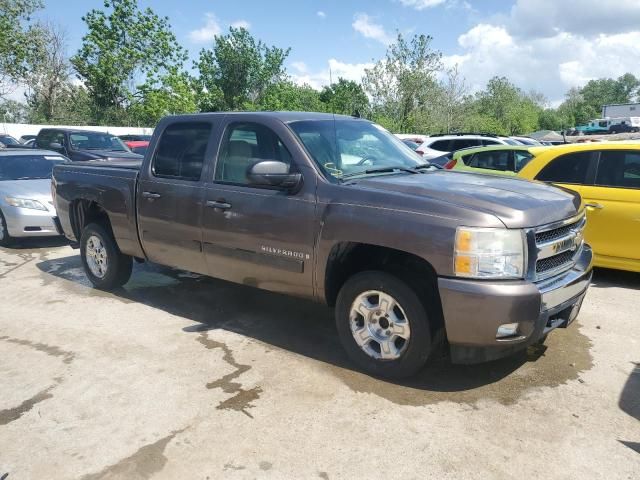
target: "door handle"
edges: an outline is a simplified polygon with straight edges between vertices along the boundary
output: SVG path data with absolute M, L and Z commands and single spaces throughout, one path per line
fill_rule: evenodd
M 590 208 L 599 209 L 603 209 L 604 207 L 603 205 L 595 202 L 591 202 L 589 203 L 585 203 L 585 207 Z
M 206 204 L 207 207 L 216 209 L 225 210 L 230 209 L 232 205 L 228 203 L 223 201 L 207 201 Z
M 151 199 L 156 199 L 161 198 L 161 195 L 155 192 L 143 191 L 142 195 L 144 198 Z

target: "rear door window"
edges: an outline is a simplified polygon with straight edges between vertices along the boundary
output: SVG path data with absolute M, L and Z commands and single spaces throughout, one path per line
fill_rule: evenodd
M 460 149 L 473 147 L 481 145 L 481 141 L 478 139 L 460 138 L 462 139 L 455 139 L 451 141 L 451 145 L 450 147 L 452 151 L 460 150 Z
M 159 140 L 152 164 L 153 175 L 157 177 L 196 181 L 200 179 L 205 159 L 205 155 L 211 135 L 212 127 L 210 123 L 200 122 L 186 122 L 169 125 L 163 132 Z
M 480 152 L 476 153 L 469 161 L 468 166 L 471 167 L 502 171 L 511 170 L 510 165 L 510 150 L 493 150 L 495 151 Z
M 447 152 L 451 151 L 450 145 L 451 141 L 449 140 L 439 140 L 429 145 L 429 148 L 439 151 Z
M 596 176 L 595 184 L 599 186 L 603 186 L 623 188 L 640 189 L 640 152 L 618 151 L 603 151 L 601 153 Z
M 585 184 L 591 160 L 593 157 L 593 152 L 577 152 L 560 156 L 553 160 L 540 171 L 536 177 L 536 180 L 559 183 L 574 184 Z

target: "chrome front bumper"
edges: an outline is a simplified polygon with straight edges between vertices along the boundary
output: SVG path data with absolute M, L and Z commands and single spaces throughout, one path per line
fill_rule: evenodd
M 585 244 L 571 269 L 559 275 L 540 282 L 518 281 L 485 282 L 450 278 L 439 278 L 438 282 L 447 338 L 450 344 L 452 361 L 456 363 L 476 363 L 503 357 L 522 349 L 539 340 L 553 329 L 566 326 L 576 318 L 592 277 L 592 250 Z M 517 335 L 507 338 L 496 338 L 500 325 L 518 323 Z

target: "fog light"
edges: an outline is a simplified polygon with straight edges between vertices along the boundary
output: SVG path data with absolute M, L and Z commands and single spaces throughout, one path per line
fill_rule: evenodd
M 496 339 L 502 338 L 516 336 L 517 334 L 519 323 L 510 323 L 508 324 L 503 324 L 498 327 L 496 335 Z

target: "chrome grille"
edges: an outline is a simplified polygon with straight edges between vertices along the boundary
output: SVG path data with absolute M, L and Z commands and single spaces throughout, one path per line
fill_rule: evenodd
M 566 226 L 547 231 L 536 233 L 535 238 L 537 244 L 549 242 L 565 236 L 570 233 L 571 229 L 575 227 L 573 225 Z
M 565 252 L 546 258 L 538 260 L 536 264 L 536 274 L 543 273 L 550 270 L 554 270 L 562 266 L 571 262 L 574 255 L 574 251 L 565 251 Z
M 535 273 L 536 279 L 544 279 L 572 268 L 575 263 L 576 258 L 582 248 L 584 231 L 586 220 L 584 213 L 579 216 L 536 229 L 535 234 L 536 254 Z

